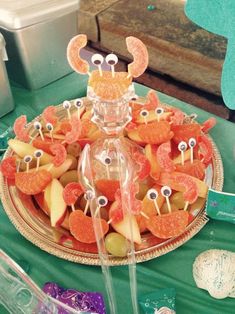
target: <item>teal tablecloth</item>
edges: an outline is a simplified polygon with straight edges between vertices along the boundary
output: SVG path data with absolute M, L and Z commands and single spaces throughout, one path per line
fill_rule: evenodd
M 197 255 L 206 250 L 214 248 L 229 250 L 235 252 L 235 226 L 231 224 L 217 221 L 210 221 L 195 237 L 179 248 L 161 257 L 137 265 L 138 289 L 139 295 L 152 292 L 156 289 L 175 286 L 177 295 L 176 300 L 177 314 L 230 314 L 235 313 L 235 299 L 229 298 L 222 300 L 212 299 L 207 292 L 196 287 L 192 276 L 192 264 Z M 105 293 L 104 285 L 100 267 L 89 266 L 77 264 L 60 259 L 41 250 L 22 237 L 8 219 L 2 207 L 0 205 L 0 247 L 16 260 L 26 261 L 30 265 L 29 274 L 41 288 L 46 281 L 53 281 L 64 287 L 73 288 L 84 291 L 100 291 Z M 13 123 L 14 119 L 21 114 L 27 114 L 29 120 L 39 114 L 46 105 L 59 103 L 63 100 L 83 96 L 86 91 L 86 79 L 73 73 L 62 79 L 35 92 L 30 92 L 18 87 L 13 87 L 13 92 L 16 103 L 15 111 L 0 119 L 0 133 Z M 218 123 L 211 133 L 222 155 L 225 176 L 224 191 L 235 192 L 235 165 L 233 151 L 235 144 L 235 125 L 222 119 L 218 118 Z M 115 285 L 115 290 L 120 314 L 131 314 L 128 275 L 128 270 L 125 266 L 112 268 Z M 159 93 L 160 99 L 165 102 L 176 106 L 188 113 L 197 113 L 199 122 L 207 119 L 210 114 L 180 101 Z M 149 89 L 143 86 L 136 85 L 136 92 L 140 95 L 145 95 Z M 0 308 L 0 314 L 6 313 Z

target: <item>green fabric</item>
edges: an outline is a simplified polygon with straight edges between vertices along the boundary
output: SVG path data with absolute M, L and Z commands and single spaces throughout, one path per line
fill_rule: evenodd
M 137 265 L 138 289 L 138 295 L 150 293 L 163 288 L 172 287 L 176 288 L 176 308 L 178 314 L 233 314 L 235 307 L 235 299 L 216 300 L 210 297 L 207 292 L 196 287 L 192 276 L 192 264 L 197 255 L 208 249 L 223 249 L 235 252 L 235 229 L 233 224 L 212 220 L 195 237 L 179 248 L 161 257 Z M 105 290 L 100 267 L 81 265 L 66 261 L 53 256 L 41 250 L 22 237 L 11 223 L 1 206 L 0 213 L 0 247 L 16 260 L 22 262 L 26 261 L 30 264 L 29 275 L 41 288 L 46 281 L 53 281 L 66 288 L 73 288 L 84 291 L 99 291 L 105 294 Z M 85 78 L 72 74 L 40 90 L 33 92 L 27 91 L 19 87 L 13 87 L 13 92 L 16 102 L 16 107 L 15 111 L 0 119 L 1 132 L 11 124 L 18 115 L 26 113 L 29 120 L 39 114 L 46 105 L 59 103 L 63 100 L 81 96 L 85 94 Z M 235 125 L 222 119 L 218 118 L 218 123 L 211 133 L 222 154 L 225 171 L 225 178 L 224 191 L 235 193 L 235 171 L 233 153 Z M 128 267 L 112 267 L 112 273 L 114 278 L 116 295 L 120 314 L 131 314 L 128 275 Z M 188 113 L 197 113 L 199 122 L 205 121 L 211 114 L 165 95 L 159 93 L 161 101 L 177 106 Z M 136 93 L 140 95 L 146 95 L 148 88 L 136 84 Z M 0 307 L 0 314 L 5 313 Z

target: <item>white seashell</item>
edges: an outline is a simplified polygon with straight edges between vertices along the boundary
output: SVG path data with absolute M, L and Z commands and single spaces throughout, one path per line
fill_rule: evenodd
M 224 250 L 219 250 L 213 249 L 204 252 L 199 255 L 196 259 L 193 265 L 193 276 L 197 286 L 202 289 L 207 290 L 211 296 L 217 299 L 222 299 L 227 297 L 231 297 L 235 298 L 235 253 Z
M 177 313 L 173 310 L 167 307 L 162 307 L 158 309 L 155 309 L 154 314 L 175 314 Z

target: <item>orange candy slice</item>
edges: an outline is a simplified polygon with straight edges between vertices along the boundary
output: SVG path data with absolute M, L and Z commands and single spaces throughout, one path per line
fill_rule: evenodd
M 115 194 L 120 187 L 119 181 L 115 180 L 102 179 L 96 181 L 96 187 L 100 192 L 100 193 L 106 197 L 107 197 L 108 200 L 113 202 L 115 199 Z
M 52 180 L 52 176 L 50 172 L 46 170 L 43 170 L 45 169 L 33 172 L 26 173 L 28 172 L 19 172 L 15 174 L 15 184 L 16 186 L 19 190 L 27 195 L 33 195 L 42 192 L 51 181 Z
M 71 124 L 71 131 L 67 132 L 65 136 L 65 139 L 66 143 L 71 144 L 75 142 L 79 139 L 81 130 L 81 124 L 80 119 L 76 116 L 72 116 L 70 124 Z
M 198 143 L 198 138 L 201 132 L 201 127 L 199 124 L 193 123 L 191 124 L 173 125 L 172 124 L 171 130 L 172 130 L 174 134 L 173 141 L 177 144 L 178 144 L 182 141 L 188 142 L 190 138 L 195 138 Z
M 76 210 L 70 214 L 69 221 L 70 231 L 73 236 L 79 241 L 83 243 L 95 243 L 96 241 L 95 233 L 92 218 L 88 216 L 84 215 L 84 213 L 80 210 Z M 101 226 L 101 230 L 100 239 L 108 232 L 109 228 L 109 226 L 105 220 L 103 219 L 93 218 L 95 219 L 95 223 L 99 223 L 98 220 L 100 220 Z
M 207 164 L 211 161 L 213 154 L 213 149 L 211 141 L 210 141 L 206 135 L 203 135 L 199 137 L 199 151 L 202 156 L 202 159 L 203 163 Z
M 77 201 L 78 197 L 82 195 L 84 193 L 82 188 L 80 184 L 76 182 L 71 182 L 66 185 L 63 191 L 63 198 L 66 204 L 69 205 L 73 205 Z
M 15 157 L 8 157 L 4 159 L 3 159 L 0 165 L 0 170 L 5 178 L 10 179 L 15 179 L 16 167 L 16 161 Z
M 208 133 L 209 130 L 215 126 L 217 122 L 216 118 L 212 117 L 210 118 L 203 123 L 201 127 L 203 132 L 206 133 Z
M 170 142 L 165 142 L 167 143 L 162 143 L 159 147 L 157 151 L 157 159 L 160 166 L 163 170 L 167 172 L 171 172 L 174 171 L 175 167 L 173 160 L 169 157 L 169 155 L 171 152 L 171 146 Z
M 135 37 L 131 36 L 126 38 L 126 43 L 128 51 L 133 55 L 134 61 L 128 65 L 128 73 L 133 77 L 138 77 L 142 74 L 143 74 L 146 69 L 148 65 L 148 52 L 146 47 L 143 43 L 142 41 Z
M 56 108 L 53 106 L 47 106 L 49 107 L 45 108 L 42 114 L 42 117 L 45 122 L 46 123 L 50 123 L 54 126 L 57 123 L 58 119 L 56 115 Z
M 179 210 L 181 211 L 177 211 L 159 216 L 155 216 L 150 219 L 146 220 L 146 225 L 148 230 L 155 236 L 163 239 L 167 239 L 169 238 L 178 236 L 184 232 L 188 224 L 189 220 L 189 215 L 187 211 Z
M 26 124 L 27 124 L 27 120 L 26 115 L 22 115 L 15 120 L 13 128 L 14 132 L 18 139 L 22 141 L 27 142 L 31 139 L 30 138 L 28 134 L 28 132 L 25 128 Z
M 72 38 L 68 45 L 67 50 L 67 58 L 69 63 L 73 70 L 81 74 L 87 74 L 89 71 L 89 66 L 88 62 L 82 59 L 79 55 L 81 49 L 86 46 L 87 42 L 87 36 L 83 34 L 80 34 Z
M 174 135 L 171 131 L 170 124 L 166 121 L 161 121 L 157 122 L 156 121 L 152 122 L 147 124 L 148 125 L 143 124 L 138 127 L 138 134 L 142 141 L 148 144 L 161 144 L 171 139 Z
M 196 159 L 192 161 L 194 162 L 192 163 L 189 161 L 187 161 L 183 164 L 185 165 L 178 164 L 174 167 L 176 167 L 176 171 L 188 174 L 189 175 L 197 178 L 201 180 L 203 180 L 205 175 L 205 166 L 200 160 Z
M 67 155 L 67 152 L 65 148 L 62 144 L 58 143 L 55 143 L 50 145 L 50 150 L 51 152 L 54 156 L 52 160 L 52 164 L 53 163 L 55 167 L 58 167 L 63 164 L 66 159 Z

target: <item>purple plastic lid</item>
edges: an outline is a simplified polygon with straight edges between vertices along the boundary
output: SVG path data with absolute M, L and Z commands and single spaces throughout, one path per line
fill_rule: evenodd
M 97 292 L 81 292 L 74 289 L 66 289 L 61 287 L 54 283 L 49 282 L 44 285 L 43 290 L 45 293 L 61 302 L 66 304 L 76 310 L 84 311 L 89 313 L 106 314 L 104 300 L 102 294 Z M 59 310 L 58 314 L 67 314 L 67 311 L 63 310 Z

